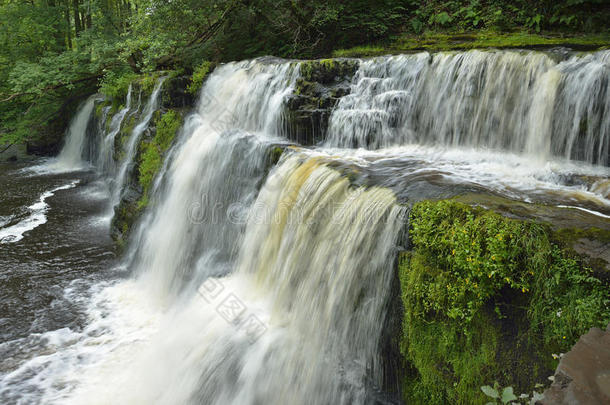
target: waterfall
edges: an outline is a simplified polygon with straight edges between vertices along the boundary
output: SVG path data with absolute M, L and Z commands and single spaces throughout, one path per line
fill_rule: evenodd
M 80 106 L 76 115 L 72 120 L 67 131 L 65 143 L 52 168 L 63 170 L 76 170 L 82 168 L 84 164 L 83 159 L 84 149 L 86 145 L 87 127 L 91 118 L 95 102 L 100 97 L 95 95 L 90 97 Z
M 242 215 L 256 195 L 257 185 L 262 179 L 267 146 L 280 131 L 282 99 L 291 89 L 297 70 L 289 62 L 278 65 L 257 61 L 224 65 L 217 69 L 203 88 L 196 114 L 188 119 L 183 132 L 183 139 L 177 145 L 166 173 L 167 183 L 156 192 L 156 209 L 145 218 L 137 237 L 133 244 L 137 259 L 135 266 L 162 300 L 177 293 L 185 283 L 193 279 L 199 282 L 208 276 L 227 273 L 239 244 L 241 227 L 238 218 L 227 218 Z
M 379 347 L 393 272 L 394 251 L 404 218 L 404 208 L 398 205 L 392 192 L 383 188 L 355 188 L 338 172 L 328 167 L 323 158 L 294 152 L 289 155 L 270 175 L 248 212 L 246 228 L 233 269 L 220 268 L 205 277 L 193 277 L 191 282 L 198 290 L 179 299 L 159 325 L 157 334 L 120 351 L 88 381 L 105 381 L 101 384 L 85 384 L 68 402 L 143 404 L 248 404 L 271 403 L 319 404 L 363 404 L 370 400 L 371 388 L 381 386 Z M 214 224 L 204 223 L 201 230 L 222 237 Z M 182 236 L 165 230 L 165 239 Z M 173 256 L 172 251 L 164 248 L 163 253 Z
M 136 154 L 137 150 L 137 146 L 141 136 L 148 126 L 154 112 L 158 109 L 160 92 L 164 81 L 166 77 L 158 79 L 151 95 L 146 105 L 139 121 L 132 131 L 125 146 L 125 156 L 121 163 L 114 183 L 111 200 L 111 206 L 116 207 L 120 201 L 121 195 L 127 176 Z M 116 134 L 115 132 L 113 139 Z
M 103 319 L 104 332 L 93 326 L 74 352 L 75 371 L 54 381 L 61 403 L 122 404 L 376 404 L 376 393 L 389 388 L 383 372 L 388 360 L 381 353 L 388 336 L 384 335 L 401 230 L 405 230 L 408 204 L 422 199 L 447 198 L 460 193 L 482 193 L 557 207 L 573 207 L 607 219 L 608 167 L 549 159 L 556 156 L 598 163 L 608 162 L 608 51 L 564 58 L 537 52 L 476 52 L 421 54 L 377 58 L 361 62 L 349 95 L 341 97 L 331 116 L 327 143 L 310 149 L 287 144 L 285 110 L 300 73 L 300 63 L 267 58 L 219 65 L 204 82 L 195 112 L 187 116 L 157 175 L 147 207 L 130 236 L 125 266 L 134 274 L 129 280 L 120 279 L 91 300 L 103 303 L 91 311 L 92 319 Z M 140 119 L 126 141 L 126 155 L 117 172 L 112 204 L 119 203 L 140 138 L 158 104 L 163 79 L 158 81 Z M 125 107 L 112 118 L 105 140 L 110 145 L 130 109 L 131 94 Z M 277 144 L 285 148 L 280 160 L 273 168 L 269 158 Z
M 85 381 L 106 381 L 104 389 L 95 383 L 83 384 L 70 400 L 74 402 L 160 403 L 254 404 L 259 403 L 364 403 L 372 386 L 379 386 L 379 345 L 393 270 L 394 250 L 405 212 L 389 189 L 354 187 L 337 171 L 328 167 L 323 158 L 294 150 L 266 178 L 268 149 L 281 139 L 283 98 L 290 93 L 298 72 L 294 63 L 270 63 L 258 60 L 220 66 L 205 83 L 196 113 L 187 120 L 161 184 L 155 191 L 153 208 L 143 220 L 132 246 L 132 265 L 137 275 L 138 291 L 145 291 L 157 309 L 166 313 L 154 336 L 147 337 L 145 347 L 140 339 L 119 352 Z M 163 367 L 151 367 L 150 360 L 162 361 Z
M 607 165 L 610 140 L 610 93 L 608 75 L 610 71 L 610 50 L 584 56 L 574 55 L 560 62 L 555 61 L 559 56 L 537 52 L 511 51 L 471 51 L 463 53 L 414 54 L 376 58 L 362 62 L 351 86 L 351 94 L 342 98 L 330 118 L 327 146 L 378 148 L 412 143 L 487 148 L 535 154 L 544 159 L 552 155 Z
M 131 108 L 132 100 L 132 86 L 130 83 L 127 94 L 125 106 L 111 118 L 108 128 L 107 134 L 103 137 L 97 158 L 96 159 L 96 165 L 99 171 L 104 174 L 113 174 L 115 169 L 114 154 L 114 147 L 115 137 L 119 132 L 124 119 Z M 104 118 L 101 122 L 102 128 L 106 126 L 106 121 Z

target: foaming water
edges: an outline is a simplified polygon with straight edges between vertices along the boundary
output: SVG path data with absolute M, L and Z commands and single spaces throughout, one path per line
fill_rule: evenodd
M 70 392 L 77 386 L 83 372 L 101 360 L 117 355 L 121 348 L 146 338 L 154 328 L 157 321 L 151 311 L 147 311 L 148 305 L 147 297 L 130 281 L 119 283 L 102 282 L 87 287 L 83 280 L 75 280 L 64 291 L 65 299 L 86 310 L 88 318 L 86 327 L 80 329 L 67 327 L 43 333 L 29 335 L 25 338 L 0 344 L 0 351 L 10 350 L 10 346 L 20 346 L 27 349 L 29 357 L 0 379 L 0 399 L 4 403 L 63 403 Z
M 606 165 L 608 161 L 610 138 L 610 93 L 608 76 L 610 72 L 609 50 L 583 56 L 574 56 L 557 63 L 550 54 L 536 52 L 497 51 L 472 51 L 463 53 L 415 54 L 376 58 L 362 62 L 353 82 L 350 96 L 343 97 L 331 116 L 327 146 L 379 148 L 410 143 L 481 147 L 531 154 L 543 160 L 553 155 Z
M 70 183 L 45 192 L 39 197 L 39 201 L 27 207 L 29 214 L 26 218 L 22 219 L 16 224 L 8 226 L 3 225 L 4 227 L 0 228 L 0 243 L 12 243 L 17 242 L 23 239 L 25 233 L 32 230 L 41 225 L 45 224 L 48 220 L 46 215 L 50 205 L 45 201 L 59 191 L 69 189 L 75 187 L 78 183 L 78 181 L 74 181 Z
M 92 115 L 95 102 L 100 97 L 94 94 L 80 107 L 76 115 L 70 124 L 66 136 L 65 143 L 56 161 L 49 166 L 50 171 L 71 171 L 83 169 L 88 164 L 83 161 L 84 150 L 86 143 L 87 127 Z
M 300 156 L 292 156 L 270 175 L 249 213 L 247 227 L 235 269 L 230 274 L 209 278 L 199 286 L 199 293 L 186 296 L 164 316 L 157 333 L 145 344 L 135 346 L 107 360 L 85 377 L 85 383 L 74 394 L 68 402 L 144 404 L 157 403 L 188 403 L 231 404 L 282 403 L 310 404 L 343 403 L 364 403 L 370 393 L 370 378 L 380 386 L 378 348 L 392 274 L 393 251 L 404 214 L 390 190 L 377 188 L 351 188 L 348 181 L 338 173 L 313 159 L 305 160 Z M 339 246 L 346 254 L 336 255 Z M 161 361 L 165 367 L 153 367 Z
M 141 136 L 146 129 L 154 113 L 159 108 L 159 97 L 163 83 L 167 77 L 160 77 L 157 81 L 150 97 L 145 107 L 140 120 L 131 132 L 125 147 L 125 156 L 121 163 L 116 176 L 112 190 L 111 203 L 112 208 L 116 207 L 120 201 L 121 195 L 127 176 L 132 165 L 137 150 L 137 146 Z M 117 133 L 111 136 L 113 140 Z
M 125 107 L 115 114 L 110 120 L 107 133 L 103 138 L 96 159 L 96 166 L 100 172 L 106 175 L 113 175 L 116 169 L 114 158 L 114 145 L 116 136 L 119 132 L 122 124 L 127 114 L 131 110 L 132 104 L 132 86 L 130 83 L 127 93 Z M 101 120 L 101 125 L 106 126 L 106 119 Z M 101 129 L 100 132 L 104 132 Z

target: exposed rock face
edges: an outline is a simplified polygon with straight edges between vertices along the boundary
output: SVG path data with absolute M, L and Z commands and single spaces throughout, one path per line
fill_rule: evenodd
M 593 327 L 587 334 L 583 335 L 568 353 L 563 356 L 556 370 L 553 384 L 544 392 L 544 399 L 540 402 L 545 405 L 593 405 L 610 404 L 610 323 L 605 331 Z
M 188 86 L 191 80 L 191 76 L 181 76 L 177 77 L 172 77 L 166 80 L 164 84 L 164 89 L 162 95 L 162 104 L 164 108 L 185 108 L 190 109 L 195 103 L 195 97 L 187 91 Z
M 286 110 L 288 138 L 303 145 L 313 145 L 324 140 L 328 127 L 328 121 L 333 108 L 341 97 L 349 94 L 351 79 L 358 69 L 359 61 L 351 59 L 328 59 L 326 60 L 316 60 L 301 62 L 301 76 L 296 83 L 294 94 L 289 97 L 286 103 Z

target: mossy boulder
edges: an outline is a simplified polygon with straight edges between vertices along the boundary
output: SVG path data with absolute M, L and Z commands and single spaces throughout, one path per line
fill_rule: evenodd
M 327 132 L 330 113 L 340 98 L 350 93 L 350 81 L 357 70 L 359 65 L 358 60 L 348 59 L 326 59 L 320 60 L 303 61 L 300 65 L 300 76 L 296 82 L 293 94 L 287 98 L 285 114 L 288 128 L 288 138 L 303 145 L 313 145 L 323 140 Z
M 404 309 L 400 350 L 407 365 L 402 388 L 406 403 L 445 404 L 482 404 L 488 401 L 479 387 L 498 381 L 502 386 L 513 386 L 517 392 L 531 392 L 535 383 L 544 383 L 558 363 L 551 355 L 567 351 L 576 340 L 591 327 L 605 327 L 610 320 L 610 285 L 594 273 L 587 260 L 570 249 L 552 226 L 533 220 L 506 217 L 492 210 L 469 205 L 452 200 L 424 201 L 414 205 L 410 215 L 409 235 L 410 247 L 399 256 L 398 271 L 401 287 L 401 304 Z

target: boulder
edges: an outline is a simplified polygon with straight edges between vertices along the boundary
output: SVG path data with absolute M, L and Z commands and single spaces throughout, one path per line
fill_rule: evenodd
M 579 339 L 569 352 L 563 356 L 555 372 L 553 385 L 544 392 L 544 399 L 540 402 L 544 405 L 595 405 L 610 404 L 610 323 L 605 331 L 598 328 L 593 328 Z

